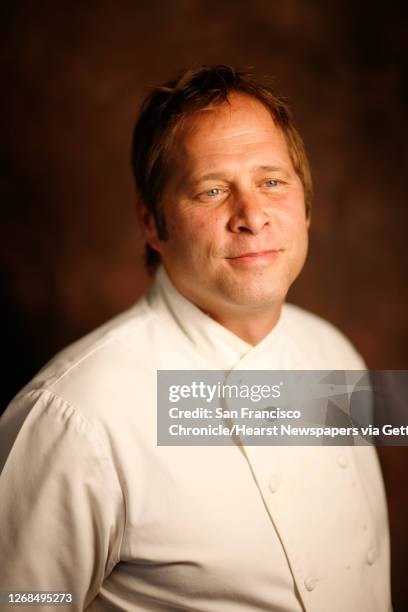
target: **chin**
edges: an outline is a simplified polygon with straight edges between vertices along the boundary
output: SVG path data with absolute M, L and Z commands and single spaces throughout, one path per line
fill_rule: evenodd
M 258 285 L 256 287 L 252 288 L 247 285 L 245 286 L 237 287 L 232 291 L 227 292 L 225 295 L 226 300 L 238 307 L 245 307 L 256 310 L 257 309 L 261 309 L 276 308 L 277 305 L 281 305 L 285 298 L 287 293 L 287 288 L 276 287 L 267 289 Z

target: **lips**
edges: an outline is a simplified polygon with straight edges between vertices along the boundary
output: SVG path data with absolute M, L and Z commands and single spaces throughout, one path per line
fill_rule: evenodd
M 283 250 L 284 249 L 268 249 L 270 250 L 250 251 L 244 252 L 236 255 L 227 257 L 226 259 L 231 266 L 249 270 L 256 268 L 268 268 L 274 265 L 279 258 Z
M 271 256 L 280 252 L 282 250 L 280 249 L 270 249 L 268 250 L 252 251 L 239 254 L 227 257 L 227 259 L 244 259 L 259 258 Z

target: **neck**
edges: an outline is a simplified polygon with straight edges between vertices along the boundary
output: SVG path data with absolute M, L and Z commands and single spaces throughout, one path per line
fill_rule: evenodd
M 272 330 L 278 322 L 280 317 L 283 299 L 261 305 L 238 305 L 230 303 L 215 296 L 191 291 L 190 286 L 184 286 L 180 281 L 175 283 L 167 269 L 166 271 L 167 275 L 174 288 L 185 298 L 218 323 L 249 344 L 255 346 L 265 338 Z
M 272 308 L 267 312 L 256 312 L 240 314 L 217 313 L 207 312 L 213 319 L 237 336 L 249 344 L 255 346 L 265 338 L 276 325 L 280 318 L 281 304 L 278 308 Z

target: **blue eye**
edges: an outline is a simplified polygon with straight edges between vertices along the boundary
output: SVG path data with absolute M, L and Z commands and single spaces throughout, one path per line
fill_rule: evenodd
M 225 196 L 228 191 L 228 188 L 218 187 L 214 187 L 197 194 L 196 199 L 199 201 L 208 203 L 212 200 L 214 200 L 214 203 L 219 203 Z
M 218 196 L 220 192 L 220 189 L 216 188 L 209 189 L 206 193 L 207 196 L 212 197 Z
M 279 185 L 279 181 L 275 179 L 270 179 L 266 181 L 266 185 L 269 187 L 277 187 Z

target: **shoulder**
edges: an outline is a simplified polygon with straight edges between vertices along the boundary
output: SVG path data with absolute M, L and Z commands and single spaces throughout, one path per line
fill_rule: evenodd
M 11 449 L 18 439 L 22 440 L 24 432 L 35 432 L 38 443 L 42 445 L 42 438 L 49 436 L 55 440 L 71 440 L 71 451 L 97 452 L 97 448 L 104 449 L 98 456 L 110 457 L 112 447 L 120 448 L 129 437 L 134 439 L 135 430 L 154 439 L 157 356 L 157 339 L 162 328 L 162 323 L 143 296 L 134 306 L 60 352 L 17 394 L 0 419 L 0 471 Z
M 155 384 L 155 352 L 153 348 L 152 336 L 157 334 L 157 318 L 143 296 L 135 305 L 61 351 L 39 371 L 35 377 L 17 394 L 4 416 L 16 409 L 16 405 L 29 405 L 42 396 L 54 398 L 52 404 L 60 410 L 59 397 L 62 402 L 66 402 L 91 422 L 97 414 L 113 414 L 113 409 L 122 411 L 128 408 L 130 395 L 134 399 L 140 391 L 142 382 L 146 386 Z
M 363 359 L 346 336 L 332 324 L 322 318 L 295 305 L 286 303 L 283 307 L 282 317 L 287 341 L 297 354 L 298 360 L 305 362 L 302 368 L 311 369 L 367 369 Z
M 25 394 L 29 390 L 45 388 L 50 389 L 57 387 L 64 378 L 73 376 L 78 372 L 92 368 L 92 364 L 97 363 L 101 365 L 105 362 L 112 364 L 120 363 L 128 353 L 132 353 L 134 358 L 143 351 L 144 345 L 148 343 L 147 338 L 149 322 L 154 316 L 143 296 L 135 305 L 68 346 L 56 354 L 17 395 Z M 144 350 L 144 359 L 147 354 Z M 117 360 L 120 355 L 121 359 Z

